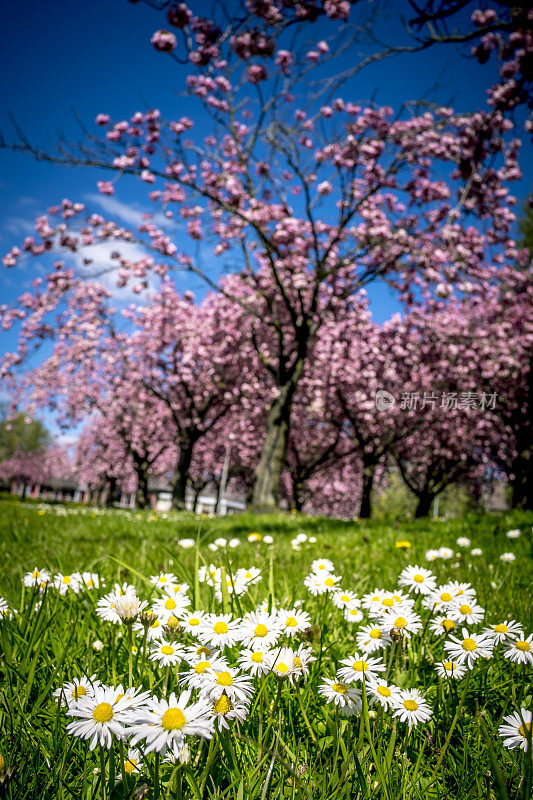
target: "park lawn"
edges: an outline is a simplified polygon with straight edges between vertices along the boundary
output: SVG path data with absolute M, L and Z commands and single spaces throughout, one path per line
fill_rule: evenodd
M 533 573 L 532 514 L 515 512 L 500 516 L 471 516 L 447 521 L 351 522 L 289 514 L 211 518 L 171 513 L 167 515 L 43 505 L 0 500 L 0 595 L 22 612 L 1 624 L 0 702 L 0 795 L 9 798 L 126 798 L 146 783 L 150 797 L 244 800 L 314 800 L 468 798 L 527 799 L 531 786 L 531 759 L 521 750 L 505 751 L 496 730 L 503 716 L 520 707 L 532 708 L 531 668 L 496 657 L 461 682 L 437 680 L 434 673 L 435 643 L 426 633 L 403 643 L 391 664 L 389 680 L 404 688 L 418 687 L 434 711 L 431 721 L 412 729 L 380 710 L 345 719 L 316 692 L 324 677 L 334 678 L 340 661 L 356 652 L 355 630 L 323 596 L 312 597 L 302 584 L 315 558 L 331 558 L 344 587 L 360 596 L 379 587 L 394 591 L 400 571 L 409 563 L 431 568 L 440 584 L 455 580 L 472 582 L 489 624 L 516 618 L 528 633 L 532 631 L 531 577 Z M 65 733 L 67 719 L 51 693 L 66 680 L 95 673 L 106 684 L 128 683 L 129 649 L 118 625 L 102 622 L 95 613 L 96 600 L 105 590 L 62 597 L 50 588 L 39 610 L 33 590 L 22 588 L 22 576 L 36 567 L 64 573 L 87 570 L 104 576 L 109 592 L 114 580 L 134 583 L 141 598 L 154 592 L 147 578 L 164 570 L 187 582 L 196 605 L 211 611 L 229 610 L 237 617 L 266 600 L 288 608 L 301 599 L 315 627 L 299 640 L 312 647 L 317 660 L 311 664 L 308 682 L 296 689 L 272 676 L 257 684 L 249 718 L 208 742 L 191 743 L 191 761 L 188 766 L 160 767 L 152 752 L 139 777 L 121 775 L 122 750 L 116 746 L 100 761 L 98 746 L 92 754 L 84 742 Z M 228 572 L 257 565 L 263 578 L 238 600 L 215 601 L 211 588 L 195 581 L 195 566 L 202 563 L 225 567 Z M 138 655 L 133 660 L 133 682 L 161 696 L 166 689 L 180 691 L 175 674 Z M 219 537 L 241 539 L 241 546 L 213 551 L 207 546 Z M 454 549 L 454 557 L 427 562 L 425 552 L 444 546 Z M 199 546 L 183 549 L 178 540 L 196 538 Z M 519 528 L 523 534 L 517 539 L 506 538 L 507 530 Z M 499 559 L 505 551 L 516 556 L 511 564 Z M 471 539 L 469 547 L 457 546 L 459 536 Z M 92 647 L 97 639 L 104 643 L 102 653 Z M 250 533 L 260 534 L 256 543 L 246 541 Z M 274 544 L 264 544 L 262 536 L 273 536 Z M 292 541 L 307 536 L 296 549 Z M 99 781 L 102 766 L 107 780 Z

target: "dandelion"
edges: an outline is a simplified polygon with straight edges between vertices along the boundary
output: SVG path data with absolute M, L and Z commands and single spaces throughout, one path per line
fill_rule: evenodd
M 520 712 L 516 712 L 503 718 L 504 723 L 499 726 L 498 731 L 500 736 L 503 740 L 504 747 L 511 749 L 518 747 L 527 752 L 530 746 L 533 728 L 533 712 L 521 707 Z
M 69 707 L 67 715 L 77 718 L 67 725 L 67 732 L 77 737 L 89 740 L 89 749 L 93 750 L 97 744 L 110 750 L 114 738 L 120 740 L 124 738 L 129 705 L 128 700 L 124 695 L 122 686 L 116 687 L 100 685 L 95 687 L 93 694 L 80 697 L 77 703 Z
M 500 555 L 500 560 L 505 563 L 511 563 L 515 561 L 516 560 L 516 556 L 511 552 L 505 552 Z
M 507 659 L 519 664 L 526 664 L 533 665 L 533 634 L 531 634 L 525 639 L 521 633 L 521 638 L 518 639 L 509 644 L 508 648 L 503 652 L 503 656 Z
M 207 739 L 211 739 L 214 731 L 210 705 L 206 699 L 201 699 L 189 705 L 191 691 L 184 691 L 178 698 L 173 691 L 167 699 L 158 699 L 154 697 L 147 701 L 146 705 L 130 716 L 128 733 L 131 737 L 131 745 L 135 746 L 143 741 L 143 750 L 145 754 L 155 751 L 162 754 L 169 751 L 178 760 L 184 744 L 185 736 L 199 736 Z
M 398 694 L 395 698 L 393 704 L 393 714 L 403 722 L 408 722 L 409 727 L 415 727 L 421 722 L 426 722 L 432 717 L 432 712 L 429 706 L 421 694 L 417 689 L 410 689 L 408 690 L 399 690 Z
M 444 644 L 445 649 L 452 660 L 455 659 L 461 665 L 466 663 L 467 667 L 471 668 L 476 660 L 480 658 L 491 658 L 493 649 L 493 642 L 491 637 L 483 633 L 469 633 L 467 629 L 463 627 L 462 632 L 462 640 L 454 636 L 450 636 Z
M 382 659 L 369 657 L 366 653 L 362 655 L 356 652 L 353 657 L 345 659 L 340 662 L 346 666 L 338 671 L 339 676 L 344 680 L 351 683 L 365 678 L 369 680 L 378 678 L 380 672 L 384 672 L 386 668 Z
M 452 660 L 446 661 L 435 663 L 435 669 L 439 677 L 444 678 L 448 678 L 461 679 L 466 672 L 466 667 Z
M 400 573 L 399 580 L 399 585 L 407 587 L 411 591 L 422 594 L 426 594 L 435 590 L 436 586 L 436 579 L 432 572 L 425 568 L 416 565 L 407 567 Z
M 261 541 L 262 540 L 262 536 L 261 534 L 256 532 L 251 532 L 253 533 L 248 534 L 247 539 L 249 543 L 257 543 Z
M 397 540 L 395 544 L 396 549 L 405 550 L 410 549 L 411 547 L 411 543 L 407 540 Z

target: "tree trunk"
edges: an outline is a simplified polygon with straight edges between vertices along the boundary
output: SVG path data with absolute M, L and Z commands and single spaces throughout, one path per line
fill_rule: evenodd
M 108 489 L 106 497 L 106 507 L 113 507 L 117 486 L 117 479 L 113 476 L 108 477 Z
M 270 407 L 267 419 L 267 429 L 260 458 L 255 470 L 255 483 L 253 497 L 253 505 L 256 510 L 265 511 L 276 509 L 278 503 L 280 480 L 286 453 L 292 403 L 297 382 L 292 381 L 281 388 L 279 395 Z
M 292 483 L 293 487 L 293 497 L 292 506 L 296 511 L 301 512 L 303 508 L 304 503 L 303 494 L 303 481 L 299 479 L 293 479 Z
M 136 506 L 140 509 L 144 509 L 150 507 L 150 500 L 148 492 L 148 473 L 147 469 L 141 466 L 137 466 L 137 487 L 135 501 Z
M 431 508 L 432 503 L 436 495 L 435 493 L 428 490 L 424 490 L 421 494 L 418 494 L 418 501 L 415 512 L 415 518 L 417 519 L 425 517 L 429 515 Z
M 531 451 L 527 450 L 523 450 L 514 461 L 512 467 L 514 477 L 511 482 L 512 491 L 511 498 L 511 504 L 513 509 L 533 510 L 533 459 Z
M 371 461 L 363 459 L 363 476 L 361 501 L 359 513 L 359 517 L 363 519 L 368 519 L 371 517 L 372 509 L 372 494 L 376 465 L 375 461 L 371 460 Z
M 189 437 L 183 437 L 179 443 L 179 456 L 174 473 L 172 485 L 172 507 L 179 510 L 185 510 L 186 506 L 186 493 L 195 440 Z

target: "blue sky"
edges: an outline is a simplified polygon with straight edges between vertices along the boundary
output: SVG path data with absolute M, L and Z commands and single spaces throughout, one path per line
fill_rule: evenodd
M 83 135 L 75 113 L 92 132 L 94 118 L 99 111 L 109 112 L 114 119 L 127 118 L 136 110 L 159 106 L 164 116 L 174 118 L 190 112 L 189 101 L 180 94 L 185 73 L 166 56 L 155 51 L 149 41 L 154 30 L 165 25 L 163 16 L 143 4 L 117 0 L 94 0 L 90 3 L 30 0 L 25 3 L 3 3 L 0 13 L 0 44 L 4 62 L 4 76 L 0 115 L 0 128 L 7 140 L 16 139 L 10 113 L 32 143 L 47 147 L 62 137 L 77 142 Z M 344 97 L 358 102 L 370 99 L 397 107 L 402 101 L 424 96 L 464 111 L 484 106 L 486 89 L 496 75 L 492 64 L 481 67 L 452 48 L 431 49 L 420 55 L 385 60 L 361 72 L 342 92 Z M 0 249 L 3 253 L 30 233 L 35 217 L 63 198 L 106 203 L 96 192 L 96 181 L 103 176 L 93 170 L 52 166 L 34 161 L 28 156 L 3 150 L 0 155 Z M 125 222 L 133 223 L 143 210 L 148 210 L 145 188 L 134 181 L 121 180 L 112 201 Z M 34 261 L 10 271 L 0 268 L 0 302 L 10 301 L 28 286 L 38 267 Z M 389 317 L 399 306 L 386 288 L 376 285 L 370 291 L 373 314 L 379 322 Z M 525 143 L 521 156 L 525 178 L 512 188 L 520 201 L 530 192 L 533 161 L 531 144 Z M 380 32 L 384 39 L 398 41 L 399 20 L 382 17 Z M 183 276 L 178 279 L 179 289 L 191 288 L 199 295 L 204 289 L 195 277 Z M 8 350 L 14 343 L 11 335 L 0 336 L 0 351 Z M 395 0 L 394 11 L 406 8 L 405 0 Z M 206 4 L 194 1 L 189 4 L 197 11 Z

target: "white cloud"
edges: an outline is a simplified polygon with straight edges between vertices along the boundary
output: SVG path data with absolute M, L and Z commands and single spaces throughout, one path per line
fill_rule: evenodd
M 129 225 L 138 227 L 144 222 L 143 215 L 147 211 L 136 204 L 127 204 L 113 196 L 90 193 L 85 195 L 84 199 L 100 207 L 105 213 L 118 218 Z M 157 213 L 152 216 L 151 220 L 160 227 L 164 227 L 168 223 L 168 219 L 161 213 Z

